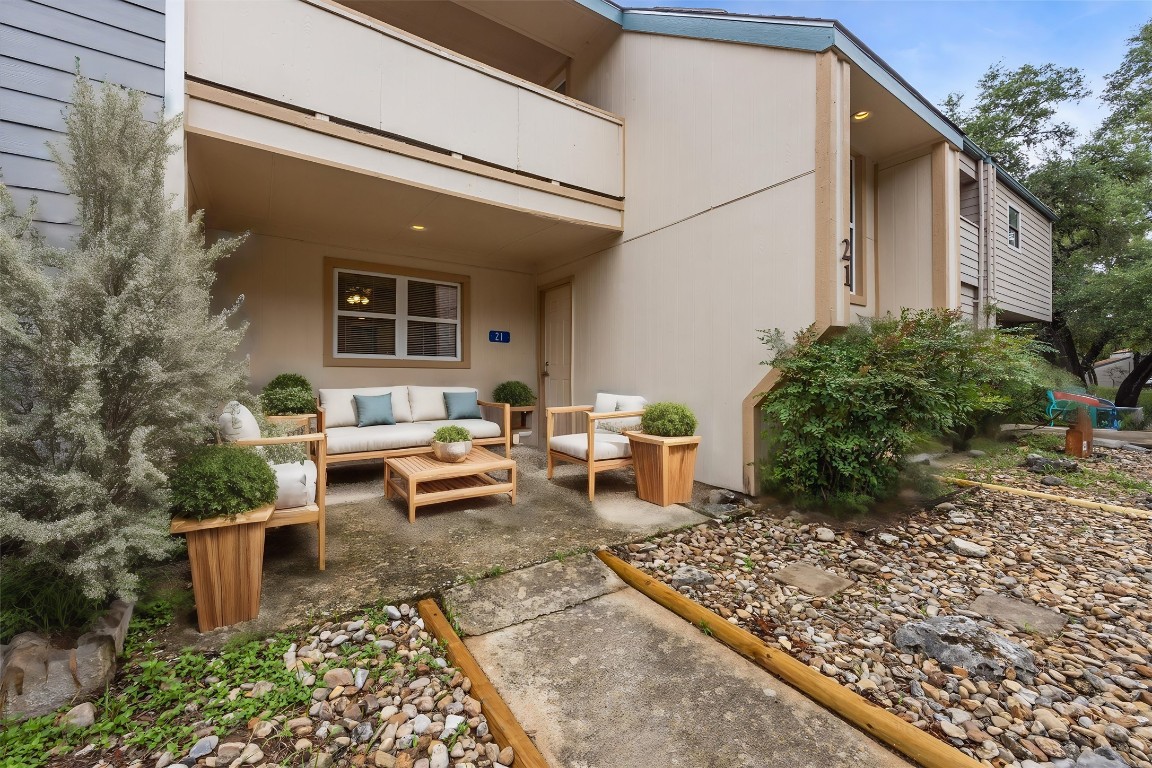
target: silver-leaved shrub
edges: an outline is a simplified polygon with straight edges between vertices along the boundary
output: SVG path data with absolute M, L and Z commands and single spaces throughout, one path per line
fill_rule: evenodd
M 79 232 L 72 250 L 48 248 L 30 225 L 31 215 L 17 216 L 9 193 L 0 183 L 0 396 L 2 403 L 0 430 L 0 532 L 4 559 L 81 586 L 88 597 L 135 596 L 140 564 L 168 556 L 176 544 L 168 534 L 169 503 L 166 481 L 177 456 L 203 441 L 215 411 L 246 386 L 246 370 L 231 357 L 245 329 L 228 325 L 235 308 L 219 313 L 210 308 L 215 263 L 238 247 L 235 239 L 206 246 L 199 214 L 190 221 L 164 193 L 164 173 L 178 119 L 147 121 L 142 114 L 140 94 L 105 85 L 98 93 L 85 78 L 78 77 L 67 116 L 66 150 L 52 150 L 63 180 L 77 203 Z

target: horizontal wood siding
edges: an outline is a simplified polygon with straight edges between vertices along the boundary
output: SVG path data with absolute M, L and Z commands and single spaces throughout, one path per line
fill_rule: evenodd
M 976 308 L 975 304 L 977 297 L 977 291 L 975 286 L 961 283 L 961 292 L 960 310 L 963 316 L 966 320 L 973 321 L 976 316 Z
M 980 196 L 978 183 L 974 181 L 970 182 L 964 180 L 963 175 L 960 190 L 960 212 L 962 216 L 974 223 L 979 223 L 980 219 Z
M 970 178 L 975 179 L 977 175 L 976 161 L 970 157 L 960 152 L 959 157 L 959 161 L 962 179 L 963 179 L 965 174 Z
M 961 275 L 962 283 L 977 285 L 979 273 L 979 238 L 978 227 L 967 219 L 962 217 L 960 221 L 960 241 Z
M 995 256 L 992 266 L 994 277 L 994 293 L 988 298 L 1001 311 L 1009 313 L 1016 319 L 1047 321 L 1052 318 L 1051 223 L 1003 185 L 997 185 L 994 213 Z M 1020 212 L 1020 248 L 1014 248 L 1008 244 L 1008 210 L 1009 204 Z
M 84 75 L 96 81 L 110 81 L 145 93 L 144 113 L 152 118 L 161 111 L 164 82 L 164 0 L 0 0 L 0 172 L 21 212 L 37 198 L 37 222 L 50 243 L 64 246 L 75 232 L 75 202 L 68 196 L 48 149 L 48 143 L 61 148 L 65 130 L 63 114 L 70 100 L 76 68 Z

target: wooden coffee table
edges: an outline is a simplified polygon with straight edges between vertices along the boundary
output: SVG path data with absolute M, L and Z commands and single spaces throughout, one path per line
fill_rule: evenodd
M 462 462 L 447 463 L 436 460 L 431 453 L 385 459 L 385 498 L 392 498 L 395 494 L 408 502 L 409 523 L 414 523 L 417 506 L 504 493 L 508 493 L 513 505 L 516 500 L 516 465 L 514 459 L 502 457 L 482 447 L 474 447 Z M 509 481 L 497 480 L 488 474 L 495 471 L 509 471 Z

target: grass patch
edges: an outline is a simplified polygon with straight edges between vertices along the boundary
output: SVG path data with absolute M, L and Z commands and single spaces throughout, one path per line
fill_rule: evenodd
M 75 580 L 46 568 L 43 564 L 29 563 L 5 557 L 0 565 L 0 593 L 3 597 L 0 603 L 0 643 L 8 643 L 15 635 L 29 631 L 48 636 L 61 633 L 80 634 L 107 608 L 108 600 L 92 600 L 83 594 L 82 585 Z

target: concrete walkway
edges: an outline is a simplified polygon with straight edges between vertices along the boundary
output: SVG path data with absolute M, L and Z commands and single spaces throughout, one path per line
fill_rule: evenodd
M 591 554 L 532 567 L 446 592 L 445 603 L 466 635 L 465 643 L 554 768 L 654 768 L 658 766 L 832 768 L 910 768 L 910 764 L 755 665 L 623 583 Z
M 1129 430 L 1093 429 L 1094 441 L 1105 447 L 1118 447 L 1124 444 L 1129 444 L 1152 449 L 1152 430 L 1146 430 L 1137 431 Z M 1067 427 L 1025 425 L 1021 424 L 1007 424 L 1000 427 L 1003 432 L 1022 434 L 1027 434 L 1031 433 L 1064 436 L 1067 431 Z

